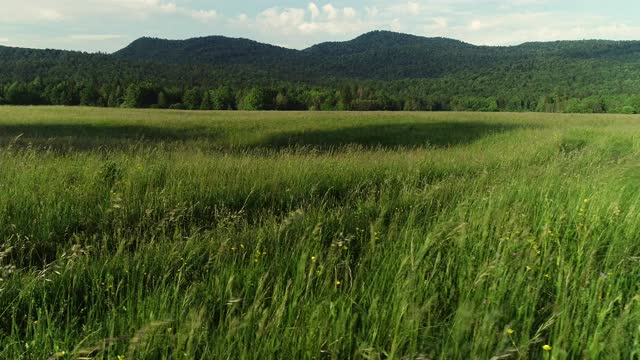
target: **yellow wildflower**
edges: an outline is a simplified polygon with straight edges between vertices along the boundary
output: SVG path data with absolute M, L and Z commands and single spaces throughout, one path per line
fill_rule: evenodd
M 551 351 L 553 349 L 552 346 L 551 346 L 547 344 L 546 344 L 542 346 L 543 350 L 547 351 Z
M 512 335 L 515 331 L 513 329 L 509 328 L 505 331 L 507 333 L 505 334 Z
M 340 280 L 336 280 L 335 285 L 336 283 L 336 287 L 337 286 L 341 285 L 341 281 Z
M 312 256 L 311 259 L 313 263 L 314 261 L 314 264 L 317 260 L 316 256 Z

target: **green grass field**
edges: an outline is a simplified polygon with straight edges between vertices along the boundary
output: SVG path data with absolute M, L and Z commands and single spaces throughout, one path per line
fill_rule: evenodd
M 640 357 L 640 118 L 632 116 L 456 113 L 295 113 L 187 112 L 70 108 L 0 108 L 0 359 L 477 359 L 573 359 L 634 359 Z

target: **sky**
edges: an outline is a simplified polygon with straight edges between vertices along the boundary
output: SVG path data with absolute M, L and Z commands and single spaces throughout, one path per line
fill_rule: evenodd
M 634 19 L 640 11 L 640 0 L 451 0 L 336 0 L 330 1 L 260 0 L 0 0 L 0 45 L 19 47 L 66 49 L 93 52 L 113 52 L 142 36 L 176 39 L 213 35 L 248 38 L 286 47 L 301 49 L 323 41 L 345 41 L 372 30 L 388 30 L 430 37 L 439 36 L 452 38 L 478 45 L 515 45 L 530 41 L 597 39 L 640 40 L 640 23 Z

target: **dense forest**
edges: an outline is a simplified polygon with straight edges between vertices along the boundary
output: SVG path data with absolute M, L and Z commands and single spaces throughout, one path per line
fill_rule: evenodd
M 640 41 L 607 41 L 597 40 L 530 43 L 508 47 L 477 46 L 446 38 L 427 38 L 397 33 L 376 31 L 347 42 L 319 44 L 304 50 L 293 50 L 242 39 L 211 37 L 183 40 L 139 39 L 115 54 L 93 54 L 56 50 L 40 50 L 0 47 L 0 104 L 29 105 L 75 105 L 116 107 L 164 108 L 198 110 L 310 110 L 511 111 L 640 113 Z

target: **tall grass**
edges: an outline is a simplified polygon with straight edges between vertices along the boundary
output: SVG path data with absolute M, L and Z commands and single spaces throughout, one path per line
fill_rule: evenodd
M 640 356 L 640 241 L 640 138 L 640 123 L 636 117 L 523 114 L 220 113 L 47 108 L 0 108 L 0 359 L 49 359 L 356 358 L 366 359 L 537 358 L 634 358 Z

